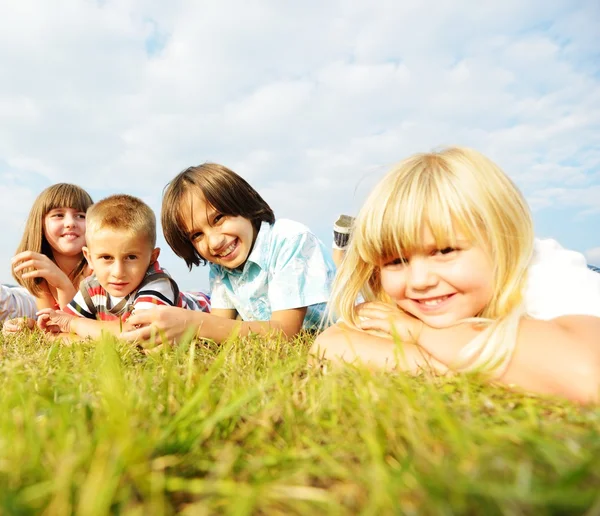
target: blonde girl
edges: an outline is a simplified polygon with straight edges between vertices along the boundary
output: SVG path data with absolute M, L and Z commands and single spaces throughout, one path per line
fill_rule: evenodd
M 80 282 L 89 272 L 82 250 L 85 243 L 85 213 L 93 201 L 87 192 L 78 186 L 64 183 L 59 183 L 45 189 L 36 199 L 29 214 L 22 239 L 15 255 L 12 260 L 13 275 L 17 282 L 31 293 L 35 299 L 38 311 L 45 308 L 64 308 L 76 294 Z M 4 322 L 3 332 L 8 333 L 16 332 L 25 327 L 33 328 L 35 322 L 29 318 L 16 318 Z
M 531 215 L 523 195 L 500 168 L 475 150 L 453 147 L 434 153 L 413 155 L 396 166 L 374 189 L 356 219 L 349 248 L 339 270 L 332 291 L 332 308 L 343 320 L 323 333 L 314 342 L 313 353 L 335 360 L 367 362 L 374 367 L 398 368 L 414 372 L 429 366 L 440 372 L 479 372 L 500 383 L 513 384 L 532 391 L 562 395 L 578 401 L 597 400 L 600 383 L 600 275 L 587 268 L 583 255 L 563 249 L 553 240 L 535 240 Z M 366 302 L 354 305 L 360 293 Z M 394 343 L 402 342 L 401 351 Z

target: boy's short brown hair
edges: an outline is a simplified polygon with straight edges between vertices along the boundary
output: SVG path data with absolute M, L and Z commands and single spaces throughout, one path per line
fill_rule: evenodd
M 156 244 L 156 216 L 151 208 L 139 198 L 125 194 L 116 194 L 105 198 L 91 206 L 86 213 L 86 236 L 88 240 L 94 232 L 104 229 L 127 231 L 135 235 L 144 234 L 153 248 Z
M 163 195 L 161 218 L 164 236 L 167 242 L 176 255 L 184 259 L 191 271 L 192 265 L 206 264 L 206 260 L 197 252 L 185 230 L 189 222 L 182 220 L 182 204 L 186 196 L 195 191 L 201 192 L 207 203 L 220 213 L 224 215 L 244 217 L 252 223 L 255 233 L 259 231 L 262 222 L 275 223 L 275 216 L 271 208 L 252 186 L 236 173 L 224 166 L 214 163 L 205 163 L 198 166 L 190 167 L 178 174 L 165 188 Z

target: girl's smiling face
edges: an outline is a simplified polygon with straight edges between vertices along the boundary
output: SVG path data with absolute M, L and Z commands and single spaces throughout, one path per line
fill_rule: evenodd
M 191 243 L 199 254 L 206 260 L 230 269 L 235 269 L 245 264 L 252 249 L 256 235 L 251 221 L 241 216 L 225 215 L 217 211 L 214 207 L 207 203 L 203 195 L 199 192 L 191 192 L 184 200 L 181 212 L 181 219 L 186 221 L 185 230 Z
M 49 211 L 44 218 L 44 234 L 54 253 L 66 256 L 75 256 L 82 252 L 82 247 L 86 244 L 85 237 L 86 230 L 85 221 L 85 213 L 72 208 L 56 208 Z
M 380 269 L 382 288 L 400 308 L 418 318 L 430 327 L 437 328 L 447 327 L 461 320 L 479 315 L 493 297 L 493 267 L 490 256 L 480 247 L 473 244 L 460 233 L 456 235 L 456 245 L 439 250 L 430 231 L 426 228 L 423 232 L 423 241 L 425 245 L 421 249 L 399 259 L 394 257 L 383 260 Z

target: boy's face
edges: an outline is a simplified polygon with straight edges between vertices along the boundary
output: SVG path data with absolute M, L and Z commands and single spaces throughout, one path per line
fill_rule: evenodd
M 250 254 L 256 237 L 254 228 L 250 220 L 240 216 L 223 215 L 205 201 L 204 196 L 198 193 L 191 193 L 184 201 L 182 209 L 182 217 L 187 223 L 185 229 L 192 244 L 200 255 L 208 261 L 233 270 L 245 264 Z
M 141 283 L 149 266 L 157 260 L 160 250 L 151 246 L 146 235 L 133 235 L 126 231 L 105 228 L 95 231 L 89 231 L 87 237 L 88 246 L 82 248 L 90 267 L 94 272 L 101 286 L 111 295 L 117 297 L 125 297 L 134 291 Z

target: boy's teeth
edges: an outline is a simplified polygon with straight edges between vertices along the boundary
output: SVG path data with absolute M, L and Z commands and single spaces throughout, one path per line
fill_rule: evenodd
M 447 295 L 442 297 L 434 299 L 421 301 L 421 303 L 427 306 L 433 306 L 437 305 L 446 300 L 449 296 Z

